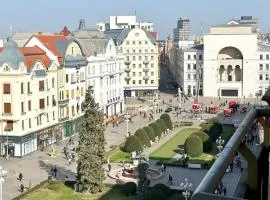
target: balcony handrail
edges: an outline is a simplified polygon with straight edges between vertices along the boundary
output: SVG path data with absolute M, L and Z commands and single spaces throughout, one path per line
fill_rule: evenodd
M 252 108 L 247 114 L 237 129 L 224 148 L 220 155 L 205 176 L 199 185 L 194 192 L 191 199 L 194 200 L 198 200 L 211 199 L 212 194 L 214 190 L 217 186 L 222 178 L 229 163 L 233 158 L 244 138 L 246 133 L 250 128 L 253 124 L 256 117 L 261 116 L 265 116 L 270 117 L 270 108 Z M 226 199 L 233 199 L 237 200 L 242 198 L 230 197 L 231 198 L 226 197 Z M 218 196 L 215 196 L 215 199 L 223 199 Z

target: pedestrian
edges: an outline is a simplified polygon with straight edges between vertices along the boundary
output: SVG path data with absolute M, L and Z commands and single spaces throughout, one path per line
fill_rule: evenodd
M 163 169 L 165 173 L 166 171 L 166 164 L 164 164 Z
M 116 122 L 116 126 L 118 127 L 119 123 L 118 119 Z
M 20 171 L 19 175 L 18 179 L 20 180 L 18 181 L 21 181 L 23 177 L 22 173 Z
M 21 193 L 25 192 L 24 191 L 24 187 L 25 188 L 23 184 L 20 185 Z
M 162 163 L 160 170 L 161 168 L 161 172 L 165 171 L 164 170 L 164 164 Z
M 233 173 L 233 164 L 234 166 L 233 162 L 231 162 L 230 167 L 231 173 Z
M 223 189 L 224 196 L 226 196 L 227 191 L 225 186 Z
M 108 170 L 110 173 L 111 169 L 111 163 L 108 163 Z
M 72 160 L 69 156 L 68 161 L 69 165 L 71 165 L 72 161 Z
M 243 171 L 243 167 L 241 165 L 240 170 L 241 174 Z
M 172 182 L 173 180 L 173 178 L 170 173 L 169 176 L 168 182 L 171 186 L 173 184 Z
M 54 170 L 53 168 L 55 179 L 57 176 L 57 171 L 58 171 L 55 165 Z

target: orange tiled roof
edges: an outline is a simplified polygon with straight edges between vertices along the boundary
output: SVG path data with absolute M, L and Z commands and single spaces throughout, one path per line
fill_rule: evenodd
M 36 46 L 32 47 L 21 47 L 20 49 L 22 53 L 23 53 L 25 58 L 24 62 L 27 68 L 32 68 L 32 67 L 34 63 L 39 61 L 39 62 L 43 63 L 44 66 L 47 70 L 50 65 L 51 62 L 49 57 L 47 56 L 45 51 Z
M 65 36 L 61 35 L 45 35 L 39 34 L 41 35 L 33 35 L 38 38 L 43 45 L 45 46 L 57 56 L 58 58 L 59 63 L 61 64 L 63 63 L 63 59 L 61 53 L 57 50 L 56 45 L 56 41 L 63 40 L 67 40 L 67 38 Z

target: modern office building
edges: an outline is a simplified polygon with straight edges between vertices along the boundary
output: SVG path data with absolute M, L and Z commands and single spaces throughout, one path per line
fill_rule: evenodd
M 177 22 L 177 26 L 173 31 L 173 39 L 174 43 L 178 43 L 180 41 L 186 41 L 190 40 L 190 20 L 185 18 L 180 18 Z

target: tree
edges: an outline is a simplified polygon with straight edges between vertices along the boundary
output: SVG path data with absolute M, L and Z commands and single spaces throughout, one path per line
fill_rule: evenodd
M 160 138 L 162 131 L 160 130 L 158 124 L 157 126 L 157 122 L 156 124 L 155 122 L 148 125 L 154 129 L 155 136 L 159 138 Z
M 143 146 L 147 147 L 151 146 L 150 142 L 150 138 L 148 136 L 147 132 L 143 129 L 138 129 L 135 133 L 135 134 L 141 142 L 143 145 Z
M 158 119 L 156 122 L 159 127 L 161 129 L 161 133 L 162 131 L 164 133 L 167 129 L 166 125 L 165 124 L 163 119 Z
M 78 146 L 76 149 L 78 155 L 77 178 L 77 184 L 79 192 L 88 191 L 94 193 L 101 192 L 104 186 L 103 182 L 105 179 L 105 175 L 103 167 L 103 163 L 105 162 L 105 139 L 104 135 L 105 127 L 103 123 L 103 113 L 101 112 L 97 103 L 95 103 L 90 86 L 86 91 L 85 100 L 82 105 L 82 108 L 84 112 L 81 128 L 79 134 Z
M 173 125 L 169 114 L 165 113 L 161 115 L 160 118 L 161 119 L 163 119 L 166 126 L 168 128 L 171 130 L 173 129 Z
M 135 151 L 140 152 L 144 151 L 143 150 L 143 146 L 141 142 L 138 138 L 138 137 L 134 135 L 130 135 L 132 136 L 128 137 L 125 143 L 124 148 L 123 148 L 125 152 L 129 152 L 130 153 Z
M 197 131 L 193 133 L 192 134 L 192 135 L 196 135 L 200 137 L 204 143 L 205 142 L 209 139 L 209 136 L 204 132 L 200 130 L 201 131 Z
M 138 185 L 138 193 L 141 197 L 142 196 L 147 192 L 148 188 L 148 181 L 146 175 L 146 171 L 149 167 L 149 164 L 146 162 L 142 160 L 140 160 L 140 162 L 138 166 L 138 174 L 139 178 Z
M 192 157 L 196 157 L 201 155 L 203 151 L 203 144 L 202 140 L 199 136 L 195 135 L 190 135 L 186 140 L 184 144 L 185 150 L 185 151 L 188 155 Z
M 153 143 L 155 140 L 155 135 L 154 130 L 151 126 L 147 126 L 143 128 L 143 129 L 147 132 L 148 136 Z

